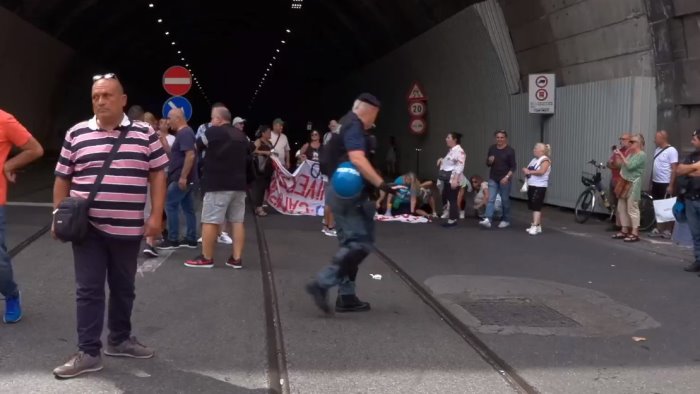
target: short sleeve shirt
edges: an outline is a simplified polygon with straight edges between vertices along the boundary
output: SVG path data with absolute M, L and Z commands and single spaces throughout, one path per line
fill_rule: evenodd
M 4 168 L 5 163 L 10 152 L 13 146 L 24 146 L 32 137 L 25 127 L 21 124 L 9 113 L 0 110 L 0 168 Z M 0 205 L 5 205 L 7 201 L 7 180 L 3 173 L 0 177 Z
M 653 176 L 652 181 L 656 183 L 669 184 L 672 176 L 672 165 L 679 163 L 679 158 L 678 151 L 673 147 L 671 146 L 662 151 L 662 148 L 657 147 L 654 153 L 655 158 L 653 164 Z
M 196 141 L 194 131 L 189 127 L 185 127 L 177 132 L 171 148 L 171 161 L 169 166 L 168 179 L 169 182 L 177 182 L 181 176 L 185 161 L 186 153 L 189 151 L 196 151 Z M 197 170 L 196 162 L 188 174 L 188 182 L 192 183 L 196 181 Z
M 127 134 L 112 163 L 107 170 L 94 201 L 90 207 L 88 214 L 91 224 L 99 231 L 111 237 L 130 239 L 139 239 L 143 236 L 144 214 L 149 172 L 162 170 L 168 163 L 168 158 L 155 131 L 145 122 L 131 122 L 125 115 L 118 130 L 106 130 L 99 128 L 95 118 L 75 125 L 67 132 L 55 171 L 55 176 L 71 180 L 70 196 L 87 199 L 92 186 L 115 142 L 123 131 Z
M 272 134 L 271 141 L 274 146 L 274 152 L 282 163 L 286 163 L 286 159 L 289 154 L 290 148 L 287 136 L 283 132 L 278 135 L 273 132 Z

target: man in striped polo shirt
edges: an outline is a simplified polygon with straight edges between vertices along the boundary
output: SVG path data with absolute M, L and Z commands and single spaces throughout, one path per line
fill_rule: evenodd
M 94 201 L 89 208 L 90 229 L 84 241 L 72 244 L 77 288 L 77 310 L 78 352 L 64 364 L 54 369 L 54 374 L 61 378 L 71 378 L 87 372 L 102 370 L 100 350 L 105 308 L 105 279 L 109 283 L 110 291 L 108 314 L 109 337 L 105 355 L 122 357 L 153 358 L 154 351 L 138 342 L 131 334 L 131 315 L 135 294 L 135 277 L 140 243 L 143 236 L 156 236 L 160 230 L 165 197 L 165 174 L 163 170 L 169 161 L 158 136 L 147 123 L 130 120 L 123 112 L 127 98 L 120 83 L 114 74 L 95 76 L 92 91 L 94 118 L 76 125 L 67 132 L 55 171 L 54 206 L 68 196 L 87 198 L 92 184 L 121 133 L 127 133 L 112 163 L 107 170 Z M 152 213 L 144 226 L 144 209 L 149 181 L 151 190 Z

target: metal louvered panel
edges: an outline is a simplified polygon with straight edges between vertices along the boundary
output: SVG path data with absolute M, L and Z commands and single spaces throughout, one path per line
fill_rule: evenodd
M 482 21 L 490 37 L 492 43 L 500 61 L 509 94 L 516 94 L 521 92 L 519 68 L 509 29 L 500 4 L 495 0 L 487 0 L 474 6 Z

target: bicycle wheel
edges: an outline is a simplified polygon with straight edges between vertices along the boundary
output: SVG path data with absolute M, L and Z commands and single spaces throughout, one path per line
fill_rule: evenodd
M 593 212 L 595 207 L 594 204 L 595 204 L 594 193 L 592 189 L 587 189 L 583 191 L 577 200 L 575 207 L 575 221 L 578 223 L 585 223 L 589 219 Z
M 640 231 L 646 232 L 652 230 L 656 224 L 656 220 L 652 197 L 646 193 L 642 193 L 641 199 L 639 203 L 640 217 Z

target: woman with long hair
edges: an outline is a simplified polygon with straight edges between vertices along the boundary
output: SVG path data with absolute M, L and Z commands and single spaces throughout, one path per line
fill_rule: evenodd
M 454 132 L 451 132 L 446 136 L 445 141 L 449 150 L 445 157 L 438 160 L 439 172 L 439 179 L 443 185 L 442 193 L 443 201 L 443 205 L 449 202 L 449 219 L 442 225 L 445 227 L 451 227 L 456 226 L 460 211 L 459 205 L 457 201 L 460 187 L 462 181 L 466 157 L 464 150 L 460 145 L 462 134 Z
M 533 150 L 534 157 L 526 168 L 522 169 L 523 174 L 526 176 L 528 201 L 528 207 L 532 212 L 532 221 L 531 225 L 526 231 L 531 235 L 538 235 L 542 233 L 541 222 L 541 212 L 544 202 L 551 170 L 551 162 L 550 157 L 551 153 L 551 149 L 550 145 L 542 143 L 537 143 Z
M 641 196 L 642 178 L 646 163 L 646 155 L 644 151 L 644 137 L 640 134 L 635 134 L 630 137 L 630 144 L 626 153 L 621 152 L 618 148 L 615 152 L 622 162 L 621 171 L 621 179 L 616 185 L 614 192 L 618 198 L 617 213 L 619 215 L 622 226 L 621 231 L 613 236 L 614 239 L 621 239 L 627 242 L 639 242 L 639 236 L 640 216 L 639 203 Z
M 271 141 L 272 135 L 272 131 L 270 127 L 265 125 L 261 125 L 256 132 L 257 139 L 254 143 L 255 149 L 253 153 L 255 158 L 255 169 L 257 177 L 254 182 L 253 193 L 253 198 L 255 205 L 255 214 L 258 216 L 267 216 L 267 212 L 264 210 L 263 205 L 266 191 L 270 184 L 272 177 L 273 169 L 273 165 L 270 159 L 272 152 L 273 145 Z

